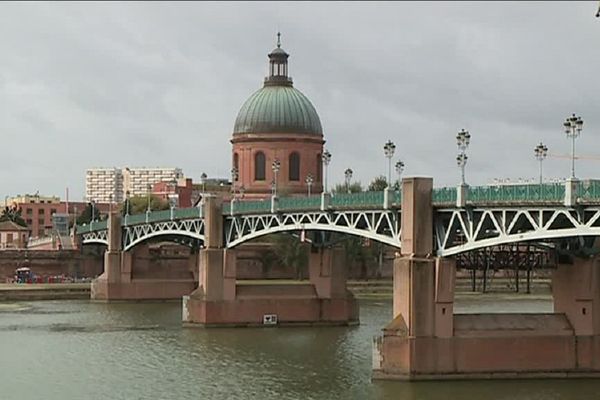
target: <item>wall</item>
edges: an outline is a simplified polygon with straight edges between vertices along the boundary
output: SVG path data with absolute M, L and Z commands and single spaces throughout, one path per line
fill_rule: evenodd
M 29 267 L 37 275 L 45 276 L 62 275 L 83 278 L 94 278 L 102 272 L 103 268 L 103 258 L 93 249 L 86 249 L 81 253 L 75 250 L 51 251 L 7 250 L 0 252 L 0 282 L 4 282 L 8 279 L 12 279 L 16 268 L 23 267 Z

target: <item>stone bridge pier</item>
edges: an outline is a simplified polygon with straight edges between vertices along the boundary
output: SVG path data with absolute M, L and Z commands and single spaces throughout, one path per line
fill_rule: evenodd
M 346 289 L 346 269 L 344 253 L 340 248 L 322 249 L 309 255 L 309 283 L 236 284 L 236 249 L 225 249 L 223 238 L 223 221 L 221 200 L 214 197 L 206 197 L 204 207 L 205 229 L 205 248 L 199 251 L 199 286 L 191 295 L 183 297 L 182 318 L 185 326 L 223 327 L 228 326 L 258 326 L 267 324 L 304 325 L 320 324 L 327 325 L 346 325 L 358 323 L 358 305 L 351 292 Z M 311 249 L 307 244 L 306 251 Z
M 197 263 L 198 254 L 191 254 L 188 262 L 190 266 L 187 271 L 180 271 L 175 277 L 169 269 L 163 271 L 149 266 L 150 261 L 148 255 L 143 252 L 148 249 L 144 243 L 128 251 L 122 251 L 121 224 L 121 216 L 117 213 L 111 213 L 108 220 L 108 248 L 104 256 L 104 272 L 91 283 L 91 299 L 97 301 L 158 300 L 177 299 L 184 295 L 192 292 L 196 286 L 197 281 L 194 277 L 194 267 Z
M 573 259 L 572 263 L 559 266 L 553 277 L 554 313 L 468 314 L 453 314 L 455 270 L 454 260 L 433 257 L 432 225 L 433 211 L 431 204 L 432 180 L 428 178 L 411 178 L 403 180 L 401 254 L 394 262 L 394 291 L 393 320 L 384 328 L 382 336 L 375 338 L 373 360 L 374 378 L 411 380 L 446 379 L 575 377 L 600 377 L 600 257 L 585 259 Z

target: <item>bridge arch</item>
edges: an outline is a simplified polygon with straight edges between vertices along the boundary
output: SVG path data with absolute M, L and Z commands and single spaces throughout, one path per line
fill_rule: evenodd
M 399 213 L 391 210 L 371 210 L 363 211 L 313 212 L 305 213 L 269 214 L 227 217 L 225 231 L 227 248 L 232 248 L 253 239 L 275 233 L 294 231 L 327 231 L 353 235 L 370 239 L 395 247 L 400 248 L 400 228 Z

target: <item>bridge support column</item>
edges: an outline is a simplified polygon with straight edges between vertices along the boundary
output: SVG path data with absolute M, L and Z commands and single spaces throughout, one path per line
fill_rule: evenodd
M 221 327 L 232 326 L 255 326 L 281 324 L 309 325 L 313 324 L 340 325 L 352 324 L 358 322 L 358 308 L 352 294 L 346 290 L 346 280 L 344 258 L 340 249 L 326 249 L 316 254 L 310 252 L 309 259 L 310 283 L 283 284 L 279 283 L 257 284 L 250 282 L 236 284 L 236 250 L 223 248 L 223 218 L 219 201 L 215 198 L 207 198 L 204 207 L 206 248 L 200 251 L 199 264 L 199 288 L 190 295 L 183 297 L 182 318 L 185 326 Z M 306 252 L 310 251 L 310 247 L 306 245 Z
M 196 285 L 193 275 L 190 270 L 189 277 L 182 279 L 170 279 L 162 277 L 154 277 L 150 274 L 144 274 L 134 279 L 133 275 L 134 259 L 133 251 L 123 251 L 121 237 L 121 216 L 116 212 L 109 215 L 108 226 L 108 239 L 109 245 L 104 257 L 104 272 L 91 283 L 91 299 L 95 301 L 155 300 L 178 299 L 184 294 L 191 293 Z
M 375 339 L 373 360 L 374 378 L 414 380 L 433 379 L 547 378 L 600 377 L 600 255 L 590 259 L 575 259 L 572 264 L 559 266 L 553 277 L 554 314 L 517 313 L 505 314 L 453 314 L 454 261 L 447 259 L 432 258 L 432 235 L 431 180 L 420 178 L 403 180 L 402 231 L 402 256 L 394 261 L 394 319 L 384 330 L 382 336 Z

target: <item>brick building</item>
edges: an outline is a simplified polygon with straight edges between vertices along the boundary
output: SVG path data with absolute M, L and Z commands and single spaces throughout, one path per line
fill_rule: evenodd
M 322 157 L 324 141 L 320 119 L 309 99 L 293 86 L 292 80 L 288 75 L 288 54 L 282 49 L 279 39 L 277 46 L 269 55 L 269 76 L 265 78 L 263 87 L 252 95 L 242 106 L 235 121 L 232 140 L 232 169 L 238 173 L 234 183 L 235 190 L 243 189 L 248 198 L 268 197 L 276 180 L 279 194 L 306 194 L 309 183 L 314 194 L 322 190 Z

